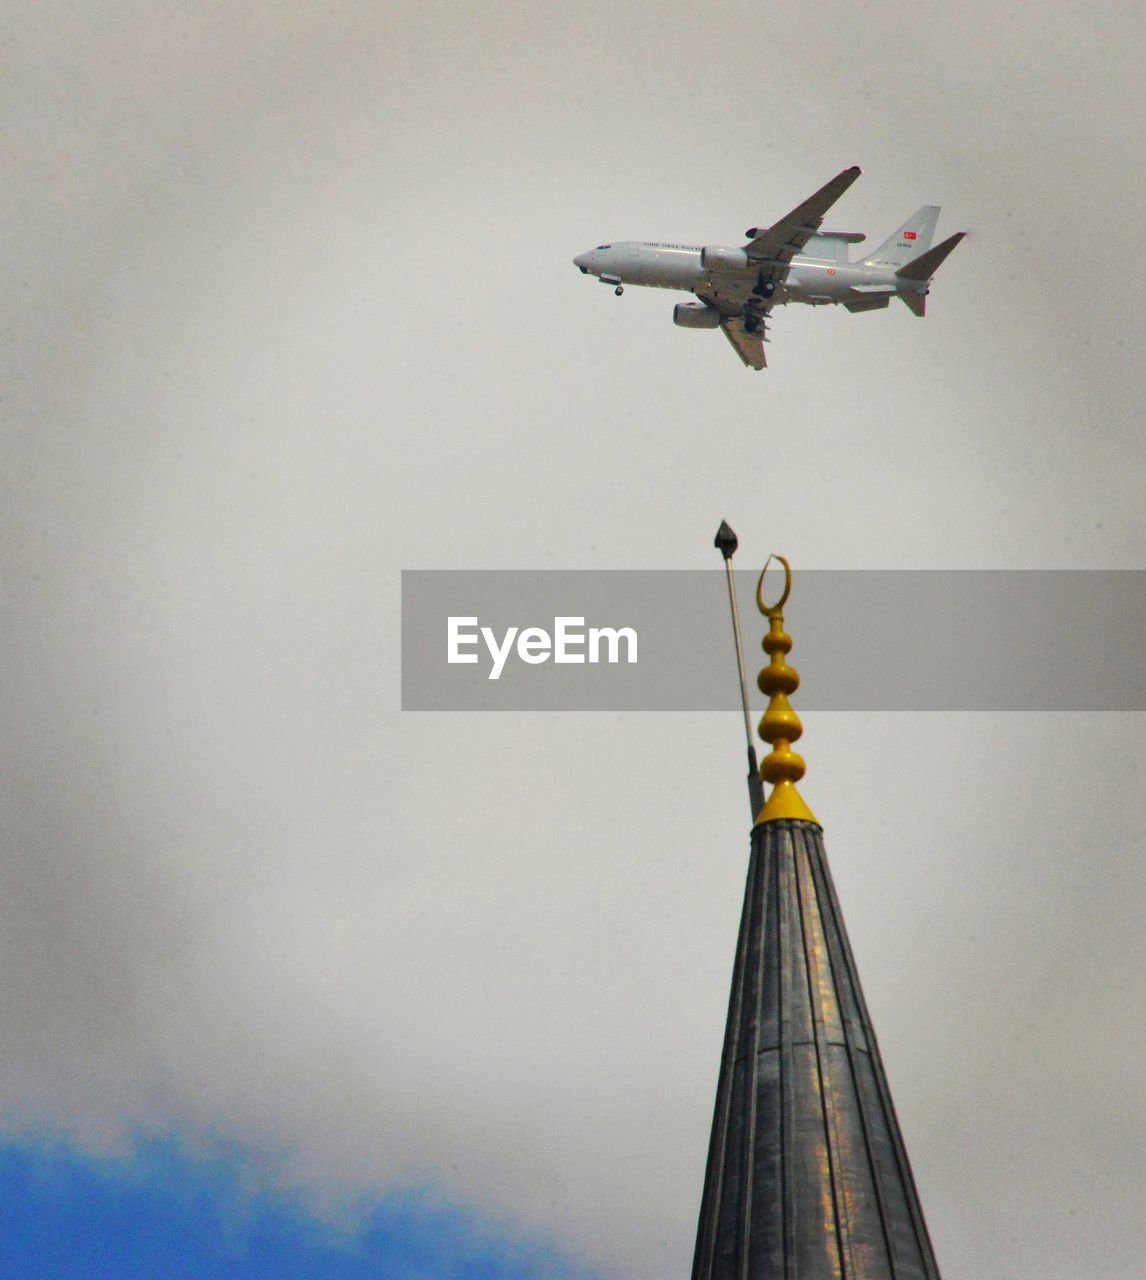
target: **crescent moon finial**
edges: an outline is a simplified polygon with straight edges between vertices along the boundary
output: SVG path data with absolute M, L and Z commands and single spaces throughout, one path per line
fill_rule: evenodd
M 759 576 L 756 593 L 757 606 L 762 615 L 767 617 L 775 610 L 781 610 L 790 595 L 792 578 L 790 563 L 785 556 L 773 553 L 768 558 Z M 773 560 L 777 560 L 783 565 L 785 577 L 784 589 L 779 599 L 772 605 L 766 604 L 762 597 L 764 579 L 768 569 Z

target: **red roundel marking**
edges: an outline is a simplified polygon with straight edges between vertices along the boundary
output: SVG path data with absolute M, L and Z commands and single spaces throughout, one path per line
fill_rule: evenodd
M 836 274 L 836 269 L 828 267 L 827 271 L 827 275 L 832 276 Z

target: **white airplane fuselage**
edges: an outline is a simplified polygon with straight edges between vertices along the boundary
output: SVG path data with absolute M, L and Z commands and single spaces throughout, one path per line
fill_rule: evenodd
M 581 271 L 614 286 L 635 285 L 693 292 L 714 279 L 714 273 L 701 265 L 701 246 L 671 245 L 653 242 L 625 241 L 598 247 L 573 259 Z M 769 305 L 782 305 L 790 302 L 817 305 L 838 303 L 868 294 L 874 297 L 904 293 L 925 294 L 927 284 L 897 277 L 895 267 L 880 267 L 800 254 L 794 257 L 786 279 L 777 286 Z M 719 267 L 719 274 L 725 277 L 740 270 L 746 279 L 755 279 L 757 267 Z

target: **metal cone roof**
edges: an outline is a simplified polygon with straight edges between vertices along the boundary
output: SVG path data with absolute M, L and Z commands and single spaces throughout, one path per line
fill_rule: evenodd
M 693 1280 L 939 1280 L 939 1274 L 830 874 L 819 826 L 808 821 L 773 821 L 755 826 L 693 1267 Z

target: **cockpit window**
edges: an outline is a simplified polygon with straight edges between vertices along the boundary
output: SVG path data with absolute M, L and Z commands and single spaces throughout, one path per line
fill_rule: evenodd
M 597 250 L 603 250 L 611 248 L 611 244 L 604 244 L 597 246 Z

